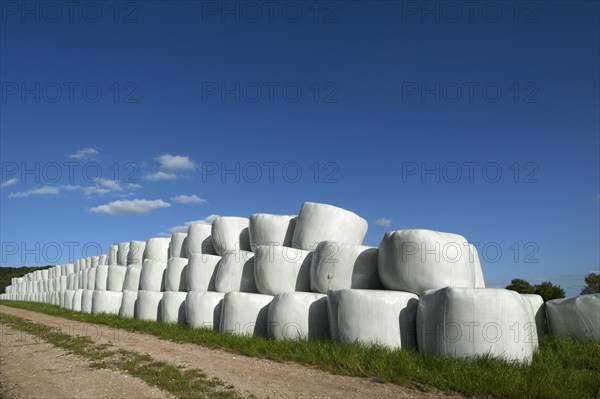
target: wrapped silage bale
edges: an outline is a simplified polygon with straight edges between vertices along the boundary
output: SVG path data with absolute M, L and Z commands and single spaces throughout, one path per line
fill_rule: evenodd
M 169 248 L 170 238 L 158 237 L 147 239 L 143 257 L 144 261 L 148 259 L 151 260 L 158 261 L 166 263 L 169 257 Z
M 152 291 L 159 292 L 164 291 L 165 283 L 165 271 L 168 263 L 154 260 L 145 260 L 142 268 L 140 278 L 140 289 L 146 291 Z
M 136 317 L 141 320 L 158 321 L 161 315 L 161 307 L 163 295 L 163 292 L 147 291 L 142 290 L 138 292 L 138 296 L 136 306 Z
M 222 304 L 225 293 L 213 292 L 188 292 L 186 299 L 186 316 L 187 324 L 193 328 L 208 328 L 218 330 L 219 328 L 220 320 L 222 309 Z
M 187 258 L 187 233 L 178 232 L 172 234 L 170 243 L 169 248 L 169 258 Z
M 291 247 L 297 216 L 264 214 L 254 214 L 250 216 L 248 228 L 251 249 L 254 253 L 259 245 L 270 245 Z
M 417 316 L 417 340 L 419 351 L 428 354 L 462 358 L 466 357 L 487 356 L 527 362 L 531 360 L 534 351 L 537 345 L 537 336 L 535 319 L 529 303 L 517 292 L 504 289 L 451 287 L 428 291 L 420 297 Z
M 99 314 L 104 313 L 109 314 L 118 315 L 121 306 L 123 293 L 119 292 L 100 290 L 93 291 L 92 308 L 92 314 Z
M 173 323 L 186 324 L 186 314 L 185 301 L 187 296 L 187 292 L 181 292 L 165 291 L 163 297 L 161 311 L 161 318 L 160 320 L 166 323 Z
M 67 276 L 65 275 L 61 275 L 60 278 L 60 290 L 62 291 L 67 289 Z
M 82 308 L 82 299 L 84 290 L 82 289 L 77 289 L 74 294 L 72 302 L 72 310 L 74 311 L 81 312 Z
M 188 292 L 195 291 L 201 292 L 212 291 L 216 291 L 215 282 L 219 263 L 222 257 L 215 255 L 204 254 L 198 253 L 194 253 L 189 256 L 187 268 L 186 269 L 187 273 L 186 277 L 187 289 Z
M 130 243 L 128 242 L 123 242 L 118 244 L 117 257 L 117 264 L 122 265 L 127 265 L 127 261 Z
M 92 290 L 84 290 L 82 297 L 81 311 L 85 313 L 92 314 L 93 296 L 94 291 Z
M 95 268 L 96 269 L 95 276 L 95 290 L 106 290 L 107 288 L 109 266 L 104 265 L 100 265 Z
M 257 292 L 256 287 L 254 274 L 255 260 L 254 253 L 247 251 L 233 251 L 224 253 L 219 263 L 215 279 L 215 287 L 216 291 L 225 293 L 234 291 L 249 292 Z
M 68 275 L 67 276 L 67 289 L 71 290 L 74 289 L 75 289 L 75 273 L 73 273 Z
M 66 273 L 66 275 L 73 274 L 75 272 L 74 267 L 75 266 L 71 263 L 65 265 Z
M 313 252 L 290 247 L 276 246 L 258 246 L 255 255 L 255 274 L 256 288 L 260 293 L 268 295 L 275 295 L 286 292 L 299 291 L 310 292 L 310 271 L 313 254 Z
M 317 247 L 313 254 L 310 272 L 310 284 L 313 291 L 325 294 L 330 290 L 351 289 L 371 289 L 375 290 L 383 288 L 379 275 L 377 266 L 378 256 L 378 249 L 373 247 L 329 241 L 322 241 Z
M 474 259 L 475 275 L 475 288 L 485 288 L 485 281 L 480 259 L 478 252 L 475 246 L 469 243 L 469 247 L 471 251 L 468 255 Z
M 107 254 L 103 254 L 99 256 L 99 265 L 108 265 L 108 256 Z
M 84 289 L 88 289 L 88 283 L 89 269 L 84 269 L 81 271 L 80 284 L 80 288 Z
M 143 264 L 144 252 L 145 252 L 146 242 L 144 241 L 138 241 L 134 240 L 129 242 L 129 248 L 126 263 L 122 264 L 123 265 L 139 264 Z
M 88 269 L 92 267 L 92 259 L 91 257 L 87 257 L 86 259 L 85 257 L 85 261 L 86 269 Z
M 108 266 L 107 290 L 111 291 L 122 292 L 123 290 L 124 282 L 127 270 L 127 267 L 117 265 L 115 266 Z
M 108 256 L 108 265 L 110 266 L 119 264 L 118 263 L 118 252 L 119 246 L 117 245 L 112 245 L 109 247 Z
M 381 281 L 386 289 L 411 292 L 421 295 L 427 290 L 442 288 L 447 286 L 458 287 L 475 287 L 477 282 L 480 271 L 476 270 L 479 264 L 475 259 L 465 238 L 457 234 L 439 232 L 422 229 L 410 229 L 393 231 L 385 233 L 379 245 L 378 258 L 378 268 Z
M 92 256 L 91 259 L 91 267 L 96 267 L 100 265 L 99 260 L 100 260 L 99 256 Z
M 187 282 L 186 282 L 188 259 L 184 258 L 176 257 L 178 258 L 170 258 L 167 264 L 165 272 L 165 291 L 182 292 L 186 292 L 187 288 Z
M 536 325 L 537 334 L 538 342 L 542 342 L 543 339 L 547 333 L 546 310 L 545 305 L 543 299 L 540 295 L 532 294 L 521 294 L 522 298 L 526 300 L 529 304 L 533 313 L 535 319 Z M 532 331 L 529 332 L 531 335 Z
M 268 313 L 268 334 L 270 338 L 291 340 L 318 339 L 323 340 L 329 338 L 329 329 L 327 303 L 327 295 L 318 293 L 296 292 L 289 292 L 276 295 L 270 305 Z
M 97 267 L 92 267 L 86 270 L 88 271 L 87 278 L 87 289 L 92 291 L 95 289 L 95 285 L 96 271 Z
M 140 281 L 142 266 L 137 264 L 133 264 L 128 266 L 127 265 L 125 277 L 123 285 L 123 290 L 134 291 L 138 291 L 140 288 Z
M 352 212 L 341 208 L 330 205 L 310 202 L 305 202 L 302 207 L 297 219 L 292 242 L 293 247 L 305 250 L 314 250 L 319 242 L 327 240 L 352 244 L 362 244 L 367 232 L 368 224 L 366 220 Z
M 136 317 L 136 306 L 138 295 L 138 290 L 132 291 L 128 290 L 124 290 L 122 300 L 121 306 L 119 312 L 119 316 L 125 318 L 132 318 Z
M 333 340 L 345 344 L 358 342 L 365 344 L 375 344 L 394 349 L 400 348 L 410 350 L 416 349 L 416 328 L 415 324 L 418 301 L 418 296 L 412 293 L 404 292 L 377 290 L 343 289 L 328 292 L 328 302 L 330 335 Z
M 215 250 L 217 254 L 222 256 L 227 251 L 251 251 L 248 229 L 249 222 L 249 218 L 226 216 L 219 216 L 213 220 L 211 228 L 211 235 Z
M 41 271 L 41 278 L 45 280 L 47 280 L 49 277 L 49 269 L 44 269 L 42 270 Z
M 580 341 L 593 340 L 600 343 L 600 293 L 581 295 L 576 297 L 551 300 L 545 303 L 548 321 L 549 329 L 552 334 L 558 336 L 570 336 Z
M 190 257 L 191 254 L 198 253 L 217 255 L 212 239 L 211 232 L 212 224 L 203 223 L 195 223 L 190 225 L 188 229 L 188 235 L 186 241 L 187 256 Z
M 238 335 L 250 335 L 268 337 L 268 308 L 274 296 L 268 295 L 240 292 L 230 292 L 225 295 L 223 300 L 219 331 L 232 333 Z

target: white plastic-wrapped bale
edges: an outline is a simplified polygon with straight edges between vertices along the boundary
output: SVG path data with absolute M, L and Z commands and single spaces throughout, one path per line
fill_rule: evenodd
M 224 295 L 219 331 L 223 332 L 227 332 L 239 335 L 251 335 L 268 337 L 268 308 L 274 296 L 241 292 L 231 292 Z
M 128 256 L 130 242 L 123 242 L 118 244 L 117 259 L 117 264 L 122 265 L 126 265 Z
M 161 309 L 163 294 L 163 292 L 147 291 L 142 290 L 138 292 L 138 296 L 136 306 L 136 317 L 141 320 L 158 321 L 161 315 Z
M 136 306 L 138 295 L 138 290 L 132 291 L 128 290 L 124 290 L 122 300 L 121 306 L 119 312 L 119 316 L 123 318 L 132 318 L 136 317 Z
M 67 289 L 67 279 L 68 279 L 66 275 L 61 275 L 60 278 L 60 290 L 62 291 Z M 31 291 L 31 288 L 29 288 L 28 291 Z
M 159 261 L 151 260 L 145 260 L 142 268 L 140 278 L 140 289 L 146 291 L 153 291 L 157 292 L 164 291 L 164 274 L 168 263 Z
M 276 246 L 259 246 L 256 250 L 255 260 L 256 258 L 255 272 L 256 288 L 260 293 L 268 295 L 275 295 L 286 292 L 301 291 L 307 292 L 310 291 L 310 271 L 313 252 L 290 247 Z
M 161 321 L 168 323 L 173 323 L 186 324 L 186 316 L 185 301 L 187 296 L 187 292 L 179 292 L 165 291 L 163 297 L 161 311 Z
M 469 255 L 473 257 L 475 263 L 474 268 L 475 266 L 475 288 L 485 288 L 485 281 L 480 259 L 478 252 L 475 246 L 469 243 L 469 247 L 471 251 Z
M 220 216 L 213 219 L 211 230 L 211 235 L 215 250 L 217 254 L 222 256 L 226 251 L 249 251 L 251 250 L 248 231 L 249 219 L 241 217 Z
M 366 220 L 352 212 L 341 208 L 330 205 L 310 202 L 305 202 L 302 207 L 296 222 L 292 243 L 293 247 L 305 250 L 314 250 L 319 242 L 328 240 L 352 244 L 362 244 L 367 232 L 368 224 Z
M 83 269 L 81 273 L 82 273 L 81 280 L 80 278 L 81 288 L 84 289 L 88 289 L 88 285 L 89 271 L 91 269 Z M 94 274 L 94 278 L 95 280 L 95 276 Z
M 561 336 L 570 336 L 580 341 L 593 340 L 600 343 L 600 293 L 583 295 L 571 298 L 557 299 L 548 301 L 545 303 L 550 333 L 554 335 Z
M 177 232 L 172 234 L 170 243 L 169 248 L 169 257 L 171 258 L 175 257 L 176 258 L 187 258 L 187 233 Z
M 377 248 L 359 245 L 341 243 L 329 241 L 319 243 L 313 255 L 310 272 L 311 290 L 325 294 L 330 290 L 351 289 L 371 289 L 375 290 L 383 288 L 379 276 L 377 264 L 378 258 L 378 252 Z
M 72 302 L 72 310 L 74 311 L 81 312 L 82 310 L 82 298 L 84 290 L 82 289 L 77 289 L 74 294 Z
M 336 341 L 346 344 L 358 342 L 365 344 L 373 344 L 385 346 L 393 349 L 398 348 L 410 350 L 416 349 L 416 331 L 415 322 L 419 297 L 413 293 L 379 290 L 345 289 L 328 292 L 328 299 L 330 336 Z
M 187 271 L 186 281 L 187 285 L 187 291 L 191 292 L 194 291 L 202 292 L 211 291 L 216 291 L 215 282 L 219 263 L 222 257 L 215 255 L 203 254 L 199 253 L 195 253 L 190 255 L 188 264 L 186 269 Z
M 67 276 L 67 289 L 71 289 L 69 290 L 75 289 L 75 273 L 73 273 L 68 275 Z
M 186 316 L 187 324 L 193 328 L 210 328 L 218 331 L 222 309 L 222 304 L 225 294 L 217 292 L 188 292 L 186 299 Z
M 99 256 L 99 265 L 108 265 L 108 256 L 107 254 L 103 254 Z
M 142 266 L 137 264 L 134 264 L 127 266 L 125 277 L 123 285 L 123 290 L 134 291 L 138 291 L 140 288 L 140 279 L 142 268 Z
M 251 249 L 254 253 L 259 245 L 291 246 L 297 217 L 288 215 L 256 214 L 250 215 L 248 229 Z
M 327 339 L 329 336 L 329 329 L 327 303 L 327 296 L 323 294 L 302 292 L 289 292 L 276 295 L 270 305 L 268 315 L 268 334 L 270 338 L 294 340 L 299 339 Z
M 127 267 L 116 265 L 118 266 L 107 266 L 108 270 L 107 289 L 110 291 L 114 291 L 119 292 L 123 291 L 124 282 L 127 270 Z
M 118 263 L 117 258 L 119 245 L 112 245 L 109 247 L 108 258 L 108 264 L 109 266 L 113 265 L 117 265 Z
M 95 276 L 95 290 L 106 290 L 107 288 L 108 276 L 109 266 L 104 265 L 100 265 L 95 268 L 96 269 Z
M 91 259 L 91 267 L 97 267 L 99 264 L 99 256 L 92 256 Z
M 76 291 L 73 289 L 69 289 L 64 291 L 64 303 L 62 307 L 67 310 L 73 310 L 73 299 Z
M 202 222 L 200 223 L 195 223 L 190 225 L 188 229 L 188 235 L 186 240 L 187 254 L 189 258 L 191 254 L 198 253 L 217 255 L 212 239 L 211 232 L 212 227 L 211 224 Z
M 535 319 L 537 332 L 538 342 L 542 342 L 542 341 L 547 333 L 546 312 L 545 305 L 543 299 L 540 295 L 532 294 L 521 294 L 522 298 L 526 300 L 529 304 L 533 313 Z
M 87 269 L 88 273 L 87 280 L 87 289 L 93 291 L 96 287 L 96 271 L 97 267 L 89 267 L 91 268 Z
M 66 271 L 66 275 L 67 275 L 71 274 L 75 272 L 74 267 L 75 266 L 71 263 L 65 265 Z M 32 275 L 31 277 L 33 277 Z
M 83 290 L 83 294 L 81 296 L 81 311 L 85 313 L 92 313 L 92 304 L 94 295 L 94 291 L 92 290 Z
M 142 264 L 143 262 L 144 253 L 146 245 L 146 241 L 138 241 L 134 240 L 129 242 L 129 249 L 127 255 L 127 261 L 124 265 L 138 264 Z
M 246 292 L 257 292 L 256 288 L 254 271 L 255 265 L 255 259 L 254 254 L 248 251 L 234 251 L 224 253 L 219 263 L 215 279 L 215 291 L 224 293 L 237 291 Z
M 187 290 L 187 286 L 186 279 L 187 274 L 188 258 L 183 258 L 178 257 L 176 258 L 170 258 L 167 264 L 165 272 L 165 291 L 184 292 Z
M 144 260 L 148 259 L 151 260 L 158 261 L 166 263 L 169 257 L 169 248 L 170 238 L 159 237 L 157 238 L 151 238 L 147 240 L 143 256 Z
M 528 302 L 517 292 L 504 289 L 451 287 L 428 291 L 420 297 L 417 316 L 417 341 L 419 350 L 425 354 L 455 357 L 464 357 L 489 356 L 521 361 L 529 362 L 537 345 L 537 336 L 535 318 Z
M 378 268 L 381 281 L 386 289 L 411 292 L 421 295 L 427 290 L 442 288 L 447 286 L 458 287 L 475 287 L 477 282 L 480 271 L 476 270 L 479 265 L 465 238 L 457 234 L 438 232 L 422 229 L 411 229 L 386 232 L 379 245 L 378 258 Z
M 96 290 L 93 292 L 92 307 L 92 314 L 99 314 L 104 313 L 109 314 L 118 315 L 121 306 L 123 294 L 122 292 L 118 292 L 101 290 Z

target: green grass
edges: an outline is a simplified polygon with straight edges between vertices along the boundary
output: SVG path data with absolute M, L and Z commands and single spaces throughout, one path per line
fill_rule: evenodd
M 231 386 L 227 386 L 217 378 L 209 379 L 201 370 L 195 369 L 183 370 L 166 362 L 156 361 L 149 355 L 142 355 L 135 352 L 124 350 L 113 350 L 109 344 L 96 345 L 89 337 L 74 336 L 60 332 L 56 327 L 50 327 L 42 324 L 31 322 L 19 317 L 5 314 L 1 314 L 0 321 L 4 324 L 42 339 L 46 342 L 89 360 L 91 368 L 108 368 L 123 371 L 142 380 L 148 384 L 162 389 L 179 398 L 191 399 L 196 398 L 225 399 L 235 399 L 240 398 Z M 4 396 L 0 388 L 0 399 Z
M 3 302 L 1 304 L 44 313 L 82 322 L 102 324 L 128 331 L 147 333 L 169 341 L 195 343 L 210 348 L 220 348 L 236 353 L 284 362 L 290 361 L 314 367 L 331 373 L 373 378 L 382 382 L 390 382 L 423 390 L 429 390 L 434 387 L 447 392 L 457 392 L 468 396 L 510 398 L 600 398 L 600 344 L 592 342 L 581 343 L 565 338 L 548 337 L 535 355 L 530 365 L 484 357 L 468 360 L 429 356 L 413 351 L 390 350 L 382 347 L 358 345 L 341 345 L 328 341 L 277 341 L 254 337 L 244 337 L 221 333 L 206 329 L 191 329 L 185 326 L 143 321 L 108 315 L 93 315 L 68 311 L 55 306 L 28 302 Z

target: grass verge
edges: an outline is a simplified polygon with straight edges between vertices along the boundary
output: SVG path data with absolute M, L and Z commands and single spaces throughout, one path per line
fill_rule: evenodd
M 166 340 L 198 344 L 211 348 L 219 348 L 245 355 L 265 358 L 281 362 L 290 361 L 318 368 L 331 373 L 373 378 L 381 382 L 390 382 L 427 391 L 433 387 L 449 392 L 457 392 L 469 396 L 508 398 L 578 398 L 600 398 L 600 344 L 594 342 L 580 343 L 568 338 L 548 337 L 528 365 L 485 357 L 470 359 L 458 359 L 429 356 L 413 351 L 390 350 L 382 347 L 358 345 L 341 345 L 328 341 L 277 341 L 254 337 L 242 337 L 206 329 L 191 329 L 185 326 L 119 318 L 111 315 L 94 315 L 68 311 L 52 305 L 27 302 L 1 301 L 0 304 L 43 313 L 87 323 L 101 324 L 124 330 L 150 334 Z
M 2 313 L 1 322 L 17 330 L 22 331 L 41 339 L 55 346 L 87 359 L 93 368 L 104 368 L 123 371 L 142 380 L 148 384 L 162 389 L 179 398 L 191 398 L 232 399 L 240 398 L 233 389 L 217 379 L 209 379 L 201 370 L 195 369 L 183 370 L 166 362 L 156 361 L 149 355 L 142 355 L 131 351 L 111 349 L 110 345 L 104 344 L 100 345 L 96 344 L 88 337 L 74 336 L 60 332 L 54 327 L 28 321 L 22 318 Z M 0 398 L 3 397 L 0 389 Z

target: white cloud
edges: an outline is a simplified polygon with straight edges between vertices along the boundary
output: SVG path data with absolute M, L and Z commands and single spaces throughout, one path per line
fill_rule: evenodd
M 160 163 L 160 169 L 171 171 L 178 171 L 195 170 L 195 163 L 189 156 L 183 156 L 164 154 L 157 158 Z
M 179 176 L 173 173 L 166 173 L 162 171 L 158 171 L 158 172 L 148 175 L 144 176 L 144 179 L 154 181 L 171 180 L 175 180 L 179 178 Z
M 171 198 L 174 202 L 182 204 L 203 204 L 207 202 L 206 200 L 196 195 L 182 195 L 184 194 Z
M 19 191 L 12 193 L 8 194 L 8 198 L 23 198 L 28 197 L 32 195 L 56 195 L 60 193 L 60 187 L 42 186 L 44 187 L 32 188 L 31 190 L 23 191 Z
M 12 178 L 8 180 L 4 182 L 3 182 L 0 184 L 0 188 L 3 188 L 11 186 L 16 184 L 19 182 L 18 178 Z
M 392 219 L 390 219 L 382 217 L 375 220 L 375 224 L 381 227 L 390 227 L 392 223 Z
M 97 149 L 90 147 L 86 148 L 85 148 L 77 150 L 74 154 L 69 155 L 70 158 L 79 159 L 94 159 L 94 157 L 100 153 Z
M 150 212 L 162 208 L 167 208 L 171 206 L 170 204 L 162 200 L 142 200 L 137 199 L 133 200 L 120 200 L 111 202 L 107 204 L 90 208 L 89 211 L 93 213 L 112 215 L 141 214 Z
M 219 215 L 212 214 L 203 219 L 190 221 L 185 222 L 183 225 L 175 226 L 169 229 L 169 233 L 162 232 L 161 235 L 166 236 L 170 236 L 172 233 L 181 232 L 187 233 L 190 225 L 198 223 L 205 224 L 212 224 L 213 220 L 219 216 Z

